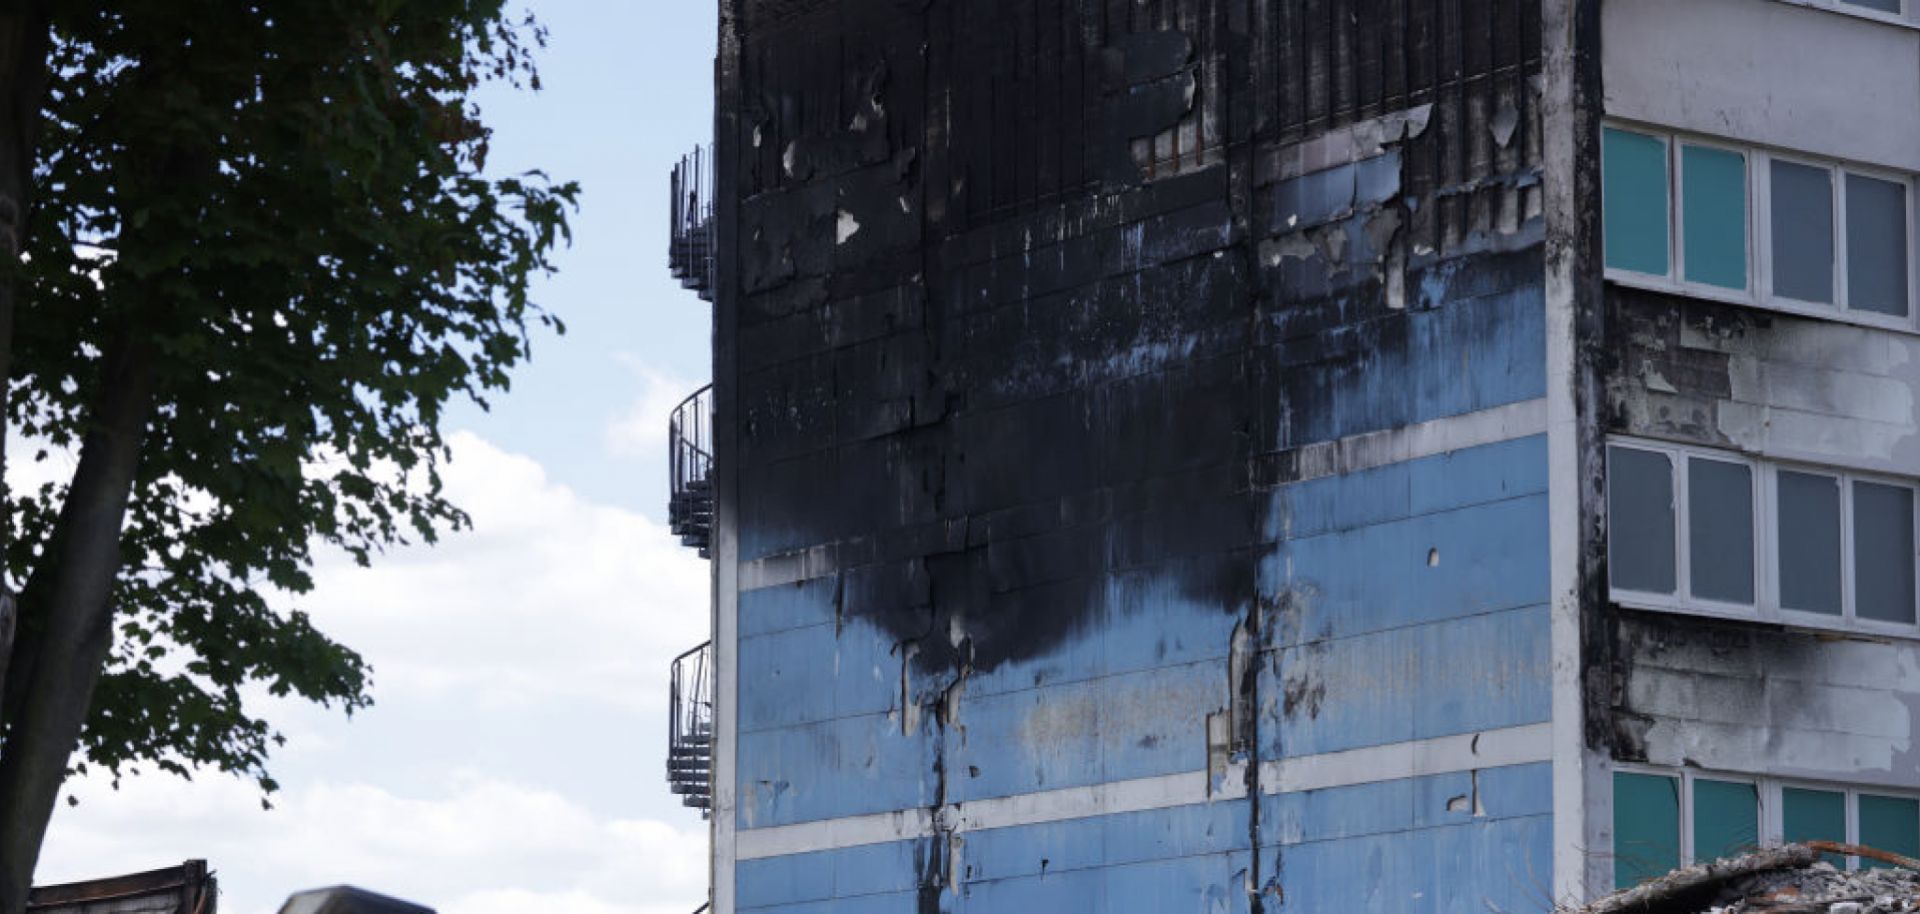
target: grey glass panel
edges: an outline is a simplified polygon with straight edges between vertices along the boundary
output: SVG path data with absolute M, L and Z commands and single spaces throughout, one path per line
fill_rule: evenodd
M 1773 269 L 1773 289 L 1775 294 L 1808 302 L 1832 303 L 1834 231 L 1832 205 L 1831 173 L 1825 169 L 1776 160 L 1771 163 L 1771 214 Z
M 1689 457 L 1688 495 L 1689 501 L 1690 586 L 1693 596 L 1714 600 L 1750 604 L 1754 598 L 1754 529 L 1751 469 L 1745 465 Z
M 1908 249 L 1906 203 L 1906 188 L 1902 184 L 1849 173 L 1846 177 L 1846 208 L 1848 281 L 1847 302 L 1850 309 L 1900 316 L 1908 315 Z
M 1779 568 L 1782 606 L 1790 609 L 1840 615 L 1842 598 L 1840 506 L 1837 478 L 1782 470 L 1778 475 Z
M 1861 618 L 1888 622 L 1911 623 L 1915 621 L 1916 602 L 1915 577 L 1914 499 L 1912 489 L 1857 481 L 1853 487 L 1856 615 Z
M 1901 13 L 1901 0 L 1843 0 L 1847 5 L 1896 14 Z
M 1609 448 L 1608 492 L 1610 580 L 1614 588 L 1644 592 L 1670 594 L 1675 591 L 1676 561 L 1673 486 L 1670 460 L 1665 454 L 1617 446 Z

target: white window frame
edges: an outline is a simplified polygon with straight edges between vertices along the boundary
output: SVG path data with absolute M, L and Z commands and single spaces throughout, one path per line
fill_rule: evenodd
M 1902 0 L 1900 13 L 1889 13 L 1846 2 L 1842 0 L 1784 0 L 1784 2 L 1794 5 L 1829 11 L 1884 23 L 1912 28 L 1916 26 L 1913 18 L 1914 6 L 1913 0 Z
M 1794 788 L 1842 794 L 1845 825 L 1844 843 L 1860 844 L 1858 802 L 1861 795 L 1920 801 L 1920 791 L 1836 782 L 1765 776 L 1734 772 L 1689 768 L 1670 768 L 1645 764 L 1615 762 L 1613 772 L 1669 778 L 1679 780 L 1679 846 L 1680 866 L 1694 864 L 1694 784 L 1697 779 L 1754 785 L 1759 806 L 1757 813 L 1757 835 L 1762 848 L 1784 845 L 1784 788 Z M 1845 864 L 1847 870 L 1858 870 L 1862 865 L 1859 857 L 1847 854 Z M 1608 854 L 1610 866 L 1616 855 Z M 1608 884 L 1615 882 L 1610 873 Z
M 1766 468 L 1762 505 L 1769 515 L 1766 529 L 1768 572 L 1762 572 L 1769 598 L 1762 601 L 1764 609 L 1770 606 L 1784 622 L 1800 627 L 1829 628 L 1837 625 L 1844 630 L 1891 636 L 1920 637 L 1920 605 L 1915 608 L 1916 623 L 1891 623 L 1859 618 L 1857 614 L 1857 561 L 1854 520 L 1855 484 L 1865 482 L 1905 489 L 1913 493 L 1915 509 L 1915 543 L 1920 548 L 1920 486 L 1911 480 L 1826 466 L 1784 461 L 1772 461 L 1764 464 Z M 1778 553 L 1777 493 L 1777 474 L 1781 470 L 1836 478 L 1839 483 L 1842 605 L 1839 617 L 1783 607 L 1779 601 L 1781 571 Z M 1914 564 L 1916 603 L 1920 604 L 1920 555 L 1916 555 Z
M 1914 331 L 1920 308 L 1920 273 L 1914 262 L 1916 221 L 1914 176 L 1887 170 L 1839 163 L 1800 155 L 1755 150 L 1750 156 L 1750 184 L 1760 217 L 1754 220 L 1754 233 L 1760 238 L 1754 246 L 1765 252 L 1759 261 L 1757 293 L 1759 305 L 1770 309 L 1900 331 Z M 1834 250 L 1831 304 L 1799 300 L 1773 292 L 1772 162 L 1781 161 L 1825 171 L 1828 175 Z M 1907 315 L 1903 317 L 1856 309 L 1852 306 L 1849 286 L 1850 252 L 1847 230 L 1847 178 L 1850 174 L 1889 182 L 1904 189 L 1907 260 Z
M 1905 333 L 1920 334 L 1920 202 L 1920 176 L 1877 167 L 1735 143 L 1633 122 L 1607 119 L 1602 128 L 1627 132 L 1661 141 L 1664 150 L 1667 182 L 1667 274 L 1651 274 L 1606 265 L 1603 252 L 1603 276 L 1616 284 Z M 1742 154 L 1745 161 L 1748 188 L 1745 289 L 1734 289 L 1687 280 L 1685 262 L 1684 156 L 1681 150 L 1688 145 Z M 1827 171 L 1829 178 L 1833 225 L 1833 304 L 1797 300 L 1773 293 L 1771 171 L 1775 159 Z M 1905 188 L 1908 313 L 1902 317 L 1851 308 L 1846 288 L 1850 254 L 1846 234 L 1846 177 L 1849 173 L 1897 184 Z M 1604 201 L 1605 162 L 1601 166 Z
M 1759 494 L 1762 471 L 1756 461 L 1731 452 L 1611 435 L 1607 440 L 1606 469 L 1609 488 L 1612 480 L 1611 449 L 1615 446 L 1661 454 L 1668 459 L 1672 478 L 1671 483 L 1676 577 L 1674 594 L 1665 594 L 1620 589 L 1609 583 L 1609 591 L 1614 602 L 1639 608 L 1658 609 L 1727 618 L 1752 619 L 1759 615 L 1764 600 L 1761 568 L 1764 519 Z M 1691 563 L 1690 459 L 1695 457 L 1746 466 L 1753 480 L 1750 502 L 1754 526 L 1755 598 L 1751 605 L 1694 597 Z
M 1920 553 L 1914 559 L 1916 604 L 1914 623 L 1893 623 L 1857 617 L 1854 529 L 1854 485 L 1860 481 L 1901 488 L 1913 493 L 1916 550 L 1920 552 L 1920 480 L 1800 462 L 1760 459 L 1729 451 L 1628 436 L 1608 436 L 1604 460 L 1607 484 L 1612 480 L 1611 448 L 1620 447 L 1662 454 L 1668 459 L 1672 476 L 1675 585 L 1672 595 L 1616 588 L 1608 575 L 1609 600 L 1624 607 L 1742 620 L 1756 620 L 1806 629 L 1920 639 Z M 1691 562 L 1690 460 L 1696 458 L 1746 466 L 1752 478 L 1754 601 L 1751 605 L 1694 597 Z M 1783 470 L 1839 479 L 1842 602 L 1839 616 L 1785 608 L 1781 605 L 1777 474 Z M 1610 561 L 1612 531 L 1607 530 Z

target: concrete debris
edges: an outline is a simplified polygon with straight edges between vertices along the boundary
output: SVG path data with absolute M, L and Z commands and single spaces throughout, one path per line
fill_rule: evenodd
M 1920 911 L 1920 860 L 1861 846 L 1815 841 L 1764 850 L 1683 868 L 1576 909 L 1562 909 L 1561 914 L 1901 914 Z M 1850 855 L 1885 866 L 1848 871 L 1835 866 L 1827 857 Z

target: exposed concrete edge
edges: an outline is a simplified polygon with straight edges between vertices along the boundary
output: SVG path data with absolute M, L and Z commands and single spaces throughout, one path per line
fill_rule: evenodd
M 1583 497 L 1583 431 L 1580 344 L 1582 284 L 1592 241 L 1586 234 L 1593 217 L 1583 209 L 1582 143 L 1591 119 L 1589 87 L 1597 94 L 1597 34 L 1587 34 L 1597 26 L 1597 0 L 1542 0 L 1544 213 L 1547 224 L 1545 295 L 1549 537 L 1550 662 L 1553 780 L 1553 897 L 1556 904 L 1573 907 L 1585 903 L 1602 883 L 1598 867 L 1611 864 L 1592 852 L 1607 835 L 1597 828 L 1606 817 L 1593 815 L 1597 804 L 1611 804 L 1603 786 L 1595 788 L 1604 764 L 1587 746 L 1582 557 L 1585 511 Z
M 1546 762 L 1552 758 L 1552 724 L 1541 723 L 1262 762 L 1259 768 L 1263 794 L 1293 793 L 1443 774 Z M 938 824 L 954 833 L 1015 827 L 1245 799 L 1244 779 L 1231 772 L 1215 781 L 1203 770 L 950 804 L 938 810 Z M 932 837 L 937 814 L 918 808 L 787 825 L 738 830 L 735 849 L 741 861 Z

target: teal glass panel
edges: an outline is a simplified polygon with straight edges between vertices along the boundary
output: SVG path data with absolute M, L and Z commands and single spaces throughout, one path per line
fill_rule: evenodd
M 1705 861 L 1734 856 L 1751 850 L 1759 845 L 1758 813 L 1759 809 L 1757 788 L 1754 784 L 1695 779 L 1693 786 L 1693 856 L 1695 861 Z
M 1603 211 L 1606 267 L 1658 275 L 1669 274 L 1669 186 L 1665 143 L 1657 138 L 1614 128 L 1603 129 Z
M 1680 857 L 1679 831 L 1680 827 L 1679 784 L 1676 778 L 1616 771 L 1614 778 L 1614 859 L 1617 888 L 1627 888 L 1678 868 Z
M 1859 844 L 1910 857 L 1920 857 L 1920 800 L 1861 794 L 1858 799 Z M 1862 858 L 1861 866 L 1871 867 L 1888 865 Z
M 1682 145 L 1682 203 L 1684 276 L 1690 281 L 1732 289 L 1746 289 L 1748 275 L 1747 248 L 1747 212 L 1748 188 L 1745 157 L 1740 153 L 1713 148 Z
M 1783 837 L 1788 842 L 1795 843 L 1812 840 L 1846 842 L 1846 825 L 1845 794 L 1841 792 L 1785 787 L 1782 792 Z M 1845 857 L 1838 855 L 1825 855 L 1828 861 L 1838 867 L 1845 868 Z

